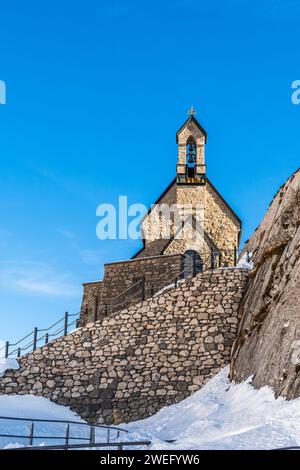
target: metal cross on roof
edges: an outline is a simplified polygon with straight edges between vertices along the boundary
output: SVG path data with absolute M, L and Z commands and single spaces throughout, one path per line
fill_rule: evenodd
M 187 114 L 191 116 L 195 116 L 197 113 L 195 108 L 193 107 L 195 106 L 190 106 L 192 107 L 188 110 Z

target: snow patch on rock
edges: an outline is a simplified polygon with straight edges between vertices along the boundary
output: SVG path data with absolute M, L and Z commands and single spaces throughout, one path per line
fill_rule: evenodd
M 254 268 L 254 264 L 252 260 L 251 262 L 251 253 L 245 252 L 239 260 L 236 267 L 239 268 L 248 269 L 252 269 Z
M 15 370 L 19 369 L 19 365 L 17 360 L 12 358 L 5 358 L 4 356 L 5 342 L 1 340 L 0 341 L 0 379 L 5 374 L 6 370 Z

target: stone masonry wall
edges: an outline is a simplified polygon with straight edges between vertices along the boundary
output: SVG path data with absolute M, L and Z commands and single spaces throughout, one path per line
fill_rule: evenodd
M 96 318 L 100 320 L 102 317 L 141 301 L 143 297 L 147 298 L 174 279 L 182 270 L 182 254 L 174 254 L 168 255 L 137 259 L 127 261 L 105 264 L 105 272 L 103 281 L 84 284 L 84 289 L 81 310 L 81 324 L 85 323 L 89 320 Z M 142 292 L 142 280 L 144 280 L 144 289 Z
M 205 215 L 205 229 L 207 233 L 213 240 L 217 247 L 224 252 L 224 257 L 226 251 L 231 253 L 228 259 L 232 260 L 232 253 L 235 247 L 239 247 L 239 238 L 241 230 L 241 226 L 235 219 L 232 214 L 216 193 L 209 183 L 206 186 Z
M 20 370 L 8 371 L 0 381 L 0 394 L 31 394 L 44 396 L 60 404 L 69 406 L 89 422 L 100 423 L 116 423 L 132 421 L 146 417 L 156 412 L 164 406 L 178 402 L 197 390 L 224 366 L 229 363 L 231 347 L 237 332 L 239 306 L 247 281 L 247 271 L 242 269 L 220 269 L 209 272 L 204 272 L 191 279 L 181 282 L 179 286 L 115 314 L 98 322 L 88 324 L 65 337 L 60 338 L 28 355 L 19 359 Z
M 198 185 L 180 184 L 174 183 L 161 200 L 159 204 L 166 204 L 170 206 L 177 204 L 179 208 L 183 205 L 203 205 L 203 226 L 205 234 L 210 238 L 212 243 L 218 251 L 222 251 L 223 266 L 232 266 L 234 263 L 234 250 L 238 248 L 241 230 L 240 222 L 235 217 L 215 190 L 208 180 L 205 185 Z M 151 228 L 156 227 L 155 236 L 155 240 L 145 239 L 145 247 L 135 258 L 141 258 L 147 256 L 153 256 L 162 254 L 183 253 L 191 249 L 200 252 L 205 251 L 205 241 L 201 233 L 197 234 L 193 238 L 187 237 L 174 239 L 170 244 L 173 235 L 177 232 L 178 228 L 174 229 L 174 225 L 172 219 L 168 221 L 157 216 L 158 208 L 154 207 L 150 213 L 142 222 L 143 231 L 144 235 L 151 232 Z M 164 231 L 164 224 L 170 227 L 170 237 L 161 238 Z
M 158 205 L 154 205 L 151 210 L 149 214 L 143 219 L 141 223 L 143 234 L 145 238 L 145 248 L 135 257 L 138 258 L 160 255 L 168 240 L 161 236 L 164 232 L 163 228 L 162 219 L 158 217 L 159 211 Z M 176 203 L 177 197 L 176 189 L 177 190 L 176 184 L 174 183 L 159 201 L 159 205 L 165 204 L 170 207 Z M 174 231 L 171 223 L 169 227 L 170 237 L 174 236 Z

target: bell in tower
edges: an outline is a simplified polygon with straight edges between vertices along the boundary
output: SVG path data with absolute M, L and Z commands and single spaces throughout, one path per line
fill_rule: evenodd
M 190 137 L 187 142 L 186 149 L 186 176 L 188 180 L 188 181 L 193 180 L 195 179 L 196 175 L 196 145 L 192 137 Z
M 205 184 L 205 178 L 206 169 L 205 164 L 205 146 L 207 134 L 195 117 L 196 112 L 193 106 L 188 112 L 189 116 L 187 120 L 179 130 L 176 135 L 176 139 L 178 146 L 177 182 L 177 183 L 188 184 Z

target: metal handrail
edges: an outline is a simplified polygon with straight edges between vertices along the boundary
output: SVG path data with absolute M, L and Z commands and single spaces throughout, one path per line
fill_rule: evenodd
M 20 418 L 0 416 L 0 420 L 8 421 L 9 420 L 17 422 L 26 422 L 30 424 L 27 434 L 13 433 L 7 434 L 1 433 L 0 437 L 5 438 L 15 438 L 28 440 L 29 444 L 25 448 L 32 449 L 36 447 L 33 446 L 34 440 L 62 440 L 64 444 L 45 446 L 42 448 L 52 448 L 50 447 L 61 448 L 92 447 L 95 445 L 98 447 L 120 447 L 126 443 L 120 442 L 120 433 L 124 432 L 127 436 L 128 430 L 114 426 L 110 426 L 99 424 L 89 424 L 84 422 L 60 420 L 58 419 Z M 64 436 L 48 433 L 51 435 L 37 434 L 35 424 L 40 423 L 62 424 L 66 426 Z M 70 435 L 70 427 L 76 425 L 85 427 L 89 432 L 88 436 L 79 435 L 79 436 Z M 104 442 L 95 443 L 95 432 L 97 429 L 106 431 L 106 441 Z M 70 444 L 71 439 L 73 441 L 87 441 L 83 444 Z M 112 430 L 117 432 L 114 436 L 110 435 Z M 132 445 L 138 445 L 140 444 L 134 443 Z M 41 448 L 39 445 L 37 449 Z
M 116 448 L 119 450 L 123 450 L 124 447 L 140 447 L 144 446 L 148 447 L 151 443 L 151 441 L 119 441 L 117 442 L 96 443 L 78 444 L 59 445 L 39 446 L 30 446 L 14 448 L 13 450 L 55 450 L 81 449 L 85 449 L 90 448 L 88 449 L 99 448 Z M 5 450 L 10 450 L 8 449 L 2 449 Z
M 172 267 L 172 268 L 160 275 L 156 280 L 157 283 L 162 277 L 163 277 L 174 270 L 174 267 Z M 115 305 L 110 302 L 109 306 L 116 306 L 123 305 L 126 301 L 127 303 L 128 299 L 125 300 L 125 301 Z M 142 288 L 141 290 L 137 292 L 129 299 L 130 300 L 137 296 L 138 293 L 142 293 L 143 292 Z M 143 283 L 144 281 L 144 279 L 140 279 L 135 285 L 139 283 Z M 193 257 L 193 255 L 189 255 L 186 259 L 192 259 Z M 178 273 L 178 277 L 179 276 L 184 272 L 182 271 Z M 131 287 L 133 287 L 132 285 Z
M 25 336 L 15 343 L 11 343 L 10 342 L 11 346 L 15 346 L 19 344 L 20 342 L 25 340 L 27 338 L 32 335 L 33 331 L 33 329 L 30 333 Z M 5 348 L 6 347 L 2 347 L 0 350 L 0 351 Z
M 65 317 L 61 317 L 61 318 L 47 328 L 39 329 L 38 328 L 38 332 L 48 331 L 60 323 L 65 320 Z M 32 335 L 35 331 L 33 330 L 15 343 L 10 343 L 9 341 L 9 346 L 16 346 Z M 141 282 L 141 279 L 128 288 L 124 290 L 121 294 L 119 294 L 111 300 L 113 301 L 123 295 L 129 290 L 133 288 L 133 287 Z M 48 337 L 53 337 L 57 335 L 65 329 L 61 327 L 61 329 L 51 334 L 48 334 Z M 31 342 L 19 349 L 22 351 L 26 350 L 33 344 L 33 340 Z M 11 356 L 14 353 L 20 352 L 18 347 L 11 352 L 5 357 Z M 72 316 L 80 317 L 81 311 L 74 314 L 68 314 L 68 317 L 74 317 Z M 4 345 L 0 350 L 0 352 L 7 349 L 7 345 Z M 45 335 L 35 340 L 37 343 L 47 335 Z M 93 305 L 95 303 L 94 299 L 89 305 L 84 308 L 86 308 Z M 68 325 L 68 327 L 75 323 L 76 323 L 76 319 L 75 321 Z M 120 304 L 116 304 L 116 306 L 123 304 L 121 302 Z
M 128 430 L 126 429 L 115 426 L 110 426 L 102 424 L 91 424 L 80 421 L 75 421 L 55 419 L 51 419 L 31 418 L 18 418 L 14 417 L 0 416 L 0 420 L 9 420 L 16 421 L 35 422 L 52 423 L 61 424 L 71 424 L 84 426 L 98 428 L 111 429 L 128 433 Z
M 39 338 L 36 338 L 35 342 L 32 341 L 21 348 L 17 348 L 10 352 L 6 357 L 11 356 L 16 352 L 20 357 L 20 352 L 25 351 L 31 346 L 38 345 L 36 344 L 48 335 L 48 338 L 56 336 L 60 333 L 64 331 L 64 327 L 51 334 L 45 335 Z M 120 294 L 113 298 L 108 306 L 115 308 L 129 301 L 137 295 L 136 292 L 133 297 L 130 298 L 130 300 L 126 299 L 122 302 L 115 304 L 114 301 L 120 297 L 130 290 L 135 286 L 139 284 L 144 281 L 141 279 L 126 289 Z M 49 331 L 53 328 L 60 323 L 65 320 L 65 317 L 61 317 L 61 318 L 52 324 L 47 328 L 39 329 L 36 331 L 41 332 Z M 23 337 L 15 343 L 9 343 L 9 347 L 16 346 L 22 342 L 33 334 L 34 334 L 34 329 L 30 333 Z M 169 273 L 173 268 L 160 275 L 157 281 L 162 277 Z M 73 314 L 68 314 L 68 317 L 74 316 L 79 317 L 81 312 Z M 7 349 L 7 343 L 4 347 L 0 348 L 0 352 Z M 94 304 L 96 300 L 93 300 L 89 305 L 84 308 L 87 308 Z M 77 322 L 75 321 L 68 325 L 68 327 Z M 188 257 L 192 258 L 192 255 Z
M 70 314 L 65 311 L 65 315 L 51 325 L 47 328 L 41 329 L 36 328 L 18 341 L 14 343 L 6 342 L 5 346 L 0 349 L 0 352 L 5 350 L 5 358 L 16 354 L 20 358 L 21 352 L 26 351 L 32 346 L 34 352 L 36 349 L 38 344 L 45 338 L 45 344 L 48 344 L 50 338 L 58 337 L 62 333 L 66 335 L 69 327 L 78 323 L 81 313 L 89 309 L 94 306 L 97 310 L 96 302 L 99 300 L 96 297 L 78 313 Z M 186 266 L 185 268 L 164 283 L 158 286 L 156 292 L 154 292 L 154 284 L 150 287 L 145 287 L 145 278 L 141 279 L 126 289 L 115 297 L 107 304 L 100 308 L 100 312 L 105 314 L 110 310 L 115 310 L 120 307 L 128 305 L 134 299 L 141 296 L 141 301 L 145 300 L 146 297 L 150 290 L 150 295 L 154 295 L 162 289 L 175 281 L 175 286 L 177 286 L 177 281 L 182 278 L 186 271 L 190 271 L 194 266 Z M 235 259 L 237 259 L 238 253 L 238 249 L 233 250 L 218 250 L 210 252 L 201 253 L 202 256 L 207 254 L 207 258 L 201 260 L 204 268 L 209 259 L 214 260 L 213 256 L 220 256 L 228 253 L 232 254 L 234 250 Z M 127 297 L 121 302 L 115 304 L 115 300 L 119 298 L 139 284 L 143 286 L 131 296 Z M 16 346 L 32 335 L 34 336 L 33 340 L 21 347 L 16 348 L 9 352 L 9 348 Z M 160 280 L 174 270 L 174 266 L 172 268 L 164 272 L 155 280 L 155 284 L 159 283 Z M 84 321 L 88 320 L 93 317 L 95 320 L 95 312 L 92 312 L 84 317 Z M 65 322 L 63 326 L 53 332 L 51 330 L 61 322 Z M 193 259 L 194 255 L 193 254 L 185 257 L 185 261 Z M 76 319 L 70 323 L 68 321 L 70 317 L 76 317 Z M 43 335 L 38 338 L 38 332 L 47 332 Z M 206 269 L 212 269 L 212 267 Z M 205 272 L 206 270 L 201 271 Z
M 47 339 L 46 344 L 48 343 L 48 339 L 55 337 L 66 330 L 72 325 L 77 322 L 80 315 L 80 311 L 74 314 L 70 314 L 66 312 L 64 317 L 62 317 L 47 328 L 39 329 L 36 328 L 16 342 L 14 343 L 7 342 L 0 350 L 0 352 L 5 350 L 5 357 L 9 357 L 16 353 L 19 357 L 21 352 L 28 350 L 32 346 L 34 347 L 34 351 L 39 342 L 43 339 Z M 36 336 L 34 340 L 27 343 L 22 347 L 16 348 L 12 351 L 8 352 L 8 347 L 16 346 L 35 333 L 35 329 L 37 334 L 40 332 L 48 332 L 40 337 Z M 51 329 L 52 329 L 64 320 L 65 325 L 50 333 Z M 66 318 L 67 320 L 71 317 L 76 317 L 76 320 L 66 324 Z M 92 300 L 91 305 L 96 301 Z
M 128 303 L 133 299 L 141 294 L 145 294 L 148 290 L 152 293 L 153 286 L 146 289 L 142 289 L 136 292 L 132 297 L 128 298 L 123 302 L 116 305 L 108 304 L 103 307 L 102 306 L 102 310 L 108 310 L 108 307 L 114 307 Z M 194 266 L 188 266 L 178 273 L 172 278 L 167 280 L 165 284 L 159 286 L 157 292 L 171 284 L 174 280 L 175 283 L 187 270 L 190 271 Z M 211 260 L 212 255 L 218 255 L 226 253 L 231 253 L 232 255 L 233 250 L 225 250 L 221 252 L 220 251 L 201 253 L 201 255 L 206 254 L 208 258 L 202 259 L 203 267 L 207 262 Z M 87 316 L 85 317 L 85 321 L 91 318 L 94 318 L 94 312 L 92 312 Z M 194 255 L 190 255 L 184 259 L 186 260 L 194 258 Z M 202 273 L 211 270 L 211 267 L 201 271 Z M 167 273 L 163 273 L 161 277 Z M 173 271 L 172 269 L 167 272 Z M 154 291 L 152 295 L 155 295 Z M 145 300 L 144 298 L 140 301 Z
M 13 354 L 17 354 L 18 357 L 20 357 L 22 351 L 27 351 L 32 345 L 34 350 L 40 341 L 45 338 L 49 339 L 50 338 L 56 337 L 66 329 L 63 327 L 58 329 L 52 333 L 47 333 L 40 337 L 36 337 L 36 339 L 27 343 L 21 348 L 16 348 L 12 351 L 8 352 L 8 347 L 15 346 L 19 344 L 32 335 L 35 331 L 35 329 L 15 343 L 11 343 L 7 342 L 4 347 L 0 348 L 0 352 L 5 350 L 5 357 L 13 356 Z M 40 329 L 36 329 L 36 332 L 43 332 L 47 331 L 48 332 L 54 327 L 60 323 L 65 320 L 65 316 L 59 319 L 48 328 Z M 78 322 L 81 312 L 73 314 L 68 314 L 68 318 L 76 316 L 76 320 L 72 321 L 73 322 L 67 324 L 67 328 L 68 328 Z M 91 307 L 95 304 L 96 300 L 94 298 L 85 308 Z M 116 305 L 123 305 L 123 301 L 122 303 Z M 128 289 L 125 290 L 128 291 Z
M 113 298 L 112 300 L 114 300 L 122 296 L 129 290 L 130 290 L 137 285 L 141 283 L 143 283 L 144 279 L 142 278 L 132 285 L 130 286 L 124 291 L 120 294 Z M 167 271 L 163 273 L 157 278 L 156 282 L 163 277 L 173 270 L 174 269 L 173 267 Z M 193 258 L 193 255 L 189 255 L 186 259 Z M 116 306 L 122 305 L 124 303 L 122 302 L 118 304 L 116 304 Z M 110 301 L 110 305 L 115 305 L 112 301 L 111 303 Z

